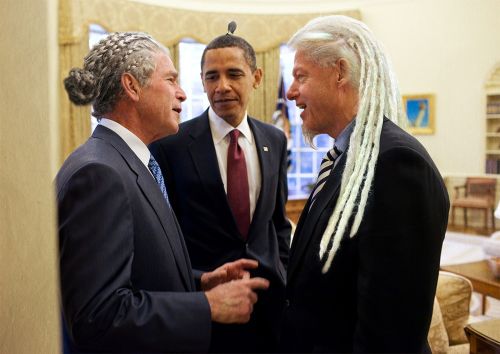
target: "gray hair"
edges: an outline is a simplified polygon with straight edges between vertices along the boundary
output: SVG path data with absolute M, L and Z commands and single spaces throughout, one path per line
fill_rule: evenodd
M 351 85 L 359 92 L 359 105 L 354 129 L 350 139 L 345 169 L 342 178 L 339 198 L 321 239 L 319 255 L 324 262 L 323 273 L 327 272 L 338 249 L 343 235 L 348 233 L 351 238 L 356 234 L 362 221 L 369 194 L 373 181 L 380 143 L 380 138 L 384 116 L 400 125 L 405 124 L 398 84 L 388 59 L 385 55 L 383 49 L 367 26 L 361 22 L 345 16 L 327 16 L 313 19 L 295 34 L 288 43 L 292 47 L 305 53 L 312 60 L 322 67 L 333 66 L 340 57 L 346 59 L 350 63 Z
M 65 88 L 71 101 L 77 105 L 86 105 L 92 103 L 93 107 L 92 115 L 100 119 L 107 113 L 112 111 L 123 92 L 121 77 L 124 73 L 129 73 L 137 79 L 142 87 L 147 85 L 151 76 L 155 69 L 154 54 L 162 52 L 168 54 L 168 50 L 150 36 L 144 33 L 134 32 L 116 32 L 110 34 L 95 45 L 84 59 L 83 69 L 77 68 L 70 69 L 69 75 L 64 81 Z

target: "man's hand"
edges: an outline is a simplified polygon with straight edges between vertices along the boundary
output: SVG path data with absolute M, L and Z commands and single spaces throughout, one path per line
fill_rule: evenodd
M 201 289 L 205 291 L 213 288 L 218 285 L 234 280 L 243 279 L 249 279 L 250 277 L 249 269 L 254 269 L 258 267 L 258 262 L 254 260 L 248 259 L 239 259 L 239 260 L 231 262 L 226 263 L 223 265 L 210 272 L 203 273 L 200 280 L 201 282 Z
M 253 310 L 253 305 L 257 302 L 258 296 L 254 290 L 262 289 L 264 290 L 269 287 L 269 281 L 263 278 L 256 277 L 249 279 L 244 279 L 231 281 L 217 286 L 205 293 L 209 303 L 211 311 L 211 317 L 214 322 L 225 323 L 247 323 Z

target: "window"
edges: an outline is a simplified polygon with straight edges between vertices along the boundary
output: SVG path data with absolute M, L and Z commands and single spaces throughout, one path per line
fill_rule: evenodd
M 180 85 L 185 92 L 187 97 L 186 101 L 182 103 L 181 121 L 185 121 L 190 119 L 199 115 L 208 108 L 209 102 L 202 85 L 200 73 L 201 71 L 200 65 L 202 53 L 206 46 L 188 39 L 184 39 L 179 44 L 179 81 Z

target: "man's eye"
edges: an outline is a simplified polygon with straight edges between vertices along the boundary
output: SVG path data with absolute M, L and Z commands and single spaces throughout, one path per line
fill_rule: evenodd
M 211 80 L 215 79 L 215 75 L 207 75 L 206 77 L 205 75 L 205 80 Z

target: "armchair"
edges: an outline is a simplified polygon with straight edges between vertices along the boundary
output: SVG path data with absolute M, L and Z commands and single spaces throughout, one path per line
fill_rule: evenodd
M 455 224 L 455 208 L 463 208 L 464 212 L 464 226 L 467 227 L 467 210 L 468 208 L 484 210 L 485 219 L 484 217 L 485 228 L 487 228 L 488 222 L 488 214 L 490 214 L 493 229 L 495 229 L 495 219 L 494 215 L 496 191 L 496 178 L 471 177 L 466 179 L 465 185 L 455 187 L 455 196 L 451 203 L 452 211 L 452 224 Z M 462 188 L 465 193 L 459 193 Z
M 464 329 L 468 322 L 469 318 L 469 309 L 472 292 L 472 285 L 470 281 L 462 276 L 448 272 L 440 271 L 438 281 L 431 323 L 428 336 L 428 341 L 433 353 L 469 353 L 469 344 Z

